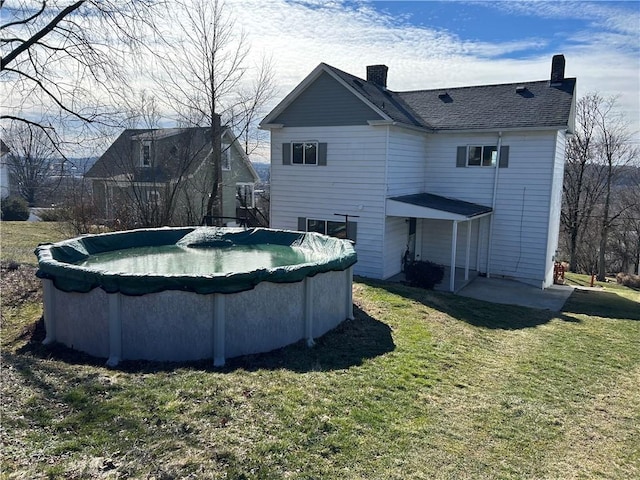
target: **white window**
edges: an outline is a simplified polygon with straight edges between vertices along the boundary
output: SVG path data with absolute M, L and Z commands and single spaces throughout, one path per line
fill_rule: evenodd
M 346 222 L 342 221 L 330 221 L 311 219 L 307 219 L 307 231 L 315 232 L 338 238 L 347 239 L 347 231 Z
M 236 183 L 236 208 L 255 208 L 255 199 L 254 184 L 250 183 Z
M 300 143 L 291 143 L 292 152 L 291 159 L 293 164 L 318 165 L 318 142 L 300 142 Z
M 149 190 L 147 193 L 147 197 L 148 203 L 152 204 L 156 204 L 156 205 L 160 203 L 160 193 L 156 190 Z
M 141 147 L 141 166 L 146 167 L 152 166 L 151 165 L 151 142 L 147 140 L 142 142 Z
M 231 169 L 231 147 L 232 146 L 223 144 L 222 146 L 221 159 L 222 166 L 222 170 L 226 171 L 230 171 Z
M 469 146 L 468 149 L 467 162 L 467 166 L 472 166 L 495 167 L 497 158 L 497 146 Z

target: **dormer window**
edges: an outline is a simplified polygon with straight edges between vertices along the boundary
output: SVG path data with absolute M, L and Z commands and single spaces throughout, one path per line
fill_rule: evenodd
M 151 141 L 147 140 L 146 140 L 142 142 L 141 147 L 141 166 L 146 167 L 150 167 L 151 165 Z

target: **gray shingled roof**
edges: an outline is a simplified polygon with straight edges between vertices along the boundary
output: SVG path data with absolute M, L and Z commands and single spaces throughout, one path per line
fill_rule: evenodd
M 132 180 L 138 182 L 166 182 L 181 175 L 192 174 L 207 156 L 210 150 L 210 144 L 208 136 L 209 127 L 196 127 L 180 129 L 126 129 L 121 134 L 90 169 L 84 176 L 90 178 L 106 178 L 115 177 L 126 174 L 133 175 Z M 146 138 L 155 138 L 157 142 L 157 155 L 153 167 L 139 167 L 139 141 Z M 171 148 L 175 148 L 175 154 L 171 154 Z
M 566 78 L 560 85 L 550 86 L 549 81 L 539 81 L 401 92 L 392 91 L 327 65 L 330 69 L 351 87 L 384 112 L 396 122 L 436 130 L 454 130 L 510 128 L 561 127 L 570 125 L 571 109 L 576 82 L 576 78 Z
M 432 194 L 426 193 L 421 193 L 390 198 L 392 200 L 413 205 L 451 213 L 461 215 L 470 218 L 491 212 L 492 208 L 473 203 Z
M 576 79 L 566 79 L 558 86 L 550 86 L 548 81 L 527 82 L 445 89 L 402 92 L 400 96 L 418 116 L 426 119 L 436 130 L 486 129 L 533 127 L 556 127 L 569 125 L 572 101 Z

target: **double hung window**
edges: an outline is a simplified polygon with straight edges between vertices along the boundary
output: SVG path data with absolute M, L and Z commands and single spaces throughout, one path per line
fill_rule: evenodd
M 469 146 L 468 151 L 467 166 L 476 166 L 495 167 L 497 156 L 497 146 Z
M 146 140 L 142 142 L 141 149 L 141 166 L 146 167 L 152 166 L 151 165 L 151 142 L 147 140 Z
M 291 144 L 292 152 L 292 163 L 294 164 L 317 165 L 318 161 L 318 142 L 305 142 L 295 143 L 295 142 Z

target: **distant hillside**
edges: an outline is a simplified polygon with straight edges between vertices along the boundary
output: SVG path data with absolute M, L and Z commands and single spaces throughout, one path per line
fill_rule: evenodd
M 262 162 L 251 162 L 254 168 L 258 174 L 262 183 L 269 183 L 270 179 L 270 164 Z

